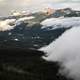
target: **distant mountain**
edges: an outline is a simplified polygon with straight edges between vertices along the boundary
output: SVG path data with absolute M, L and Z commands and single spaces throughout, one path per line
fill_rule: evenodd
M 44 53 L 40 51 L 36 51 L 36 49 L 40 49 L 40 48 L 48 45 L 52 42 L 59 38 L 64 32 L 73 27 L 80 27 L 80 11 L 76 11 L 69 8 L 55 10 L 48 8 L 48 10 L 43 12 L 39 12 L 31 13 L 27 15 L 22 14 L 17 12 L 15 15 L 11 15 L 7 17 L 0 17 L 0 80 L 73 80 L 71 79 L 67 79 L 62 75 L 58 73 L 60 68 L 60 65 L 57 63 L 59 62 L 48 62 L 41 58 L 46 53 Z M 55 53 L 54 50 L 53 52 Z M 53 47 L 55 47 L 54 45 Z
M 33 48 L 37 48 L 37 49 L 43 46 L 47 45 L 61 35 L 64 31 L 73 26 L 79 26 L 80 24 L 80 11 L 76 11 L 69 8 L 64 8 L 66 9 L 60 9 L 53 11 L 51 10 L 53 9 L 47 10 L 49 11 L 39 12 L 31 13 L 27 15 L 22 14 L 16 15 L 11 15 L 7 17 L 1 17 L 0 20 L 0 47 L 4 47 L 9 45 L 10 46 L 22 47 Z M 69 18 L 64 18 L 64 17 L 68 17 Z M 77 18 L 75 18 L 75 17 L 79 17 Z M 72 17 L 73 17 L 74 17 L 73 19 Z M 63 18 L 60 18 L 61 17 Z
M 36 17 L 34 19 L 27 21 L 28 24 L 32 24 L 31 26 L 35 24 L 39 24 L 41 21 L 45 20 L 46 18 L 58 18 L 58 17 L 80 17 L 80 11 L 76 11 L 71 9 L 71 8 L 58 9 L 52 12 L 52 10 L 46 11 L 45 12 L 36 12 L 36 13 L 33 13 L 29 15 L 32 16 Z M 50 11 L 51 11 L 51 12 Z M 26 21 L 25 21 L 26 22 Z
M 62 17 L 80 17 L 80 11 L 76 11 L 71 9 L 72 8 L 63 8 L 65 9 L 61 9 L 55 10 L 55 12 L 49 16 L 53 17 L 57 17 L 56 18 L 64 16 Z
M 26 15 L 18 12 L 14 13 L 17 15 L 13 15 L 15 14 L 13 13 L 14 14 L 7 17 L 0 17 L 0 22 L 1 20 L 12 19 L 16 19 L 16 23 L 26 23 L 28 27 L 29 25 L 29 27 L 34 25 L 37 24 L 41 24 L 39 23 L 47 18 L 53 18 L 66 17 L 80 17 L 80 11 L 76 11 L 71 9 L 71 8 L 57 9 L 57 10 L 49 8 L 45 11 L 43 11 L 32 13 L 29 14 L 28 12 L 28 16 L 26 12 Z M 33 17 L 34 17 L 34 18 L 33 19 Z
M 54 17 L 54 18 L 62 17 L 63 15 L 64 17 L 80 17 L 80 11 L 74 10 L 70 8 L 58 9 L 56 11 L 55 9 L 48 8 L 49 9 L 43 12 L 38 12 L 31 15 L 34 15 L 37 18 L 38 17 L 38 19 L 40 18 L 40 19 L 42 19 L 42 20 L 46 18 L 51 18 Z M 49 10 L 50 9 L 50 10 Z
M 64 8 L 66 9 L 61 9 L 56 11 L 54 15 L 58 14 L 57 15 L 58 17 L 62 16 L 67 17 L 80 17 L 80 11 L 76 11 L 69 8 Z

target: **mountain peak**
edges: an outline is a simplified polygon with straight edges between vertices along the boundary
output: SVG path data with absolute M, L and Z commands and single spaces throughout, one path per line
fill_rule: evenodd
M 55 11 L 55 9 L 48 7 L 49 8 L 44 8 L 43 13 L 47 14 L 45 15 L 50 15 L 54 13 Z

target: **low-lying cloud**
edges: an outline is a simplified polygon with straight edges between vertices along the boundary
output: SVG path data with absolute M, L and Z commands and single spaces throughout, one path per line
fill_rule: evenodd
M 34 16 L 30 16 L 28 17 L 24 17 L 16 19 L 9 19 L 1 20 L 0 23 L 0 31 L 5 31 L 13 29 L 16 27 L 18 26 L 16 25 L 20 25 L 20 24 L 25 21 L 28 22 L 26 21 L 36 18 Z M 16 17 L 16 16 L 15 15 L 15 17 Z
M 5 31 L 13 29 L 13 28 L 16 26 L 12 25 L 13 26 L 9 25 L 15 23 L 16 19 L 5 19 L 7 20 L 0 21 L 0 31 Z
M 52 29 L 61 28 L 67 28 L 77 26 L 77 27 L 80 26 L 80 17 L 71 17 L 69 18 L 50 18 L 45 20 L 41 22 L 41 25 L 43 25 L 42 30 L 43 28 L 52 27 Z
M 74 27 L 70 29 L 65 32 L 57 39 L 47 46 L 40 49 L 40 50 L 45 52 L 46 54 L 47 52 L 46 56 L 43 56 L 43 60 L 44 59 L 48 61 L 54 61 L 52 62 L 57 61 L 61 63 L 61 69 L 59 70 L 59 74 L 60 72 L 63 76 L 64 75 L 69 78 L 73 78 L 75 80 L 80 80 L 80 27 Z

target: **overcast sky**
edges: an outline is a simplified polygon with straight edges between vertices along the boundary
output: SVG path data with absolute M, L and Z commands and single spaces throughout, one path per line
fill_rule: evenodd
M 80 11 L 80 0 L 0 0 L 0 16 L 5 16 L 9 14 L 11 10 L 28 10 L 26 9 L 33 10 L 38 10 L 42 8 L 42 7 L 46 7 L 50 6 L 48 7 L 59 8 L 70 7 L 74 9 L 79 9 Z

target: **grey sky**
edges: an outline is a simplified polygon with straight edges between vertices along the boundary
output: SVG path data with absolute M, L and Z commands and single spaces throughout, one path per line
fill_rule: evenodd
M 60 8 L 69 7 L 77 9 L 80 9 L 80 5 L 79 7 L 80 3 L 80 0 L 0 0 L 0 16 L 5 16 L 9 14 L 11 10 L 28 10 L 26 9 L 33 10 L 38 10 L 42 8 L 43 7 L 47 7 L 48 6 L 56 8 Z

